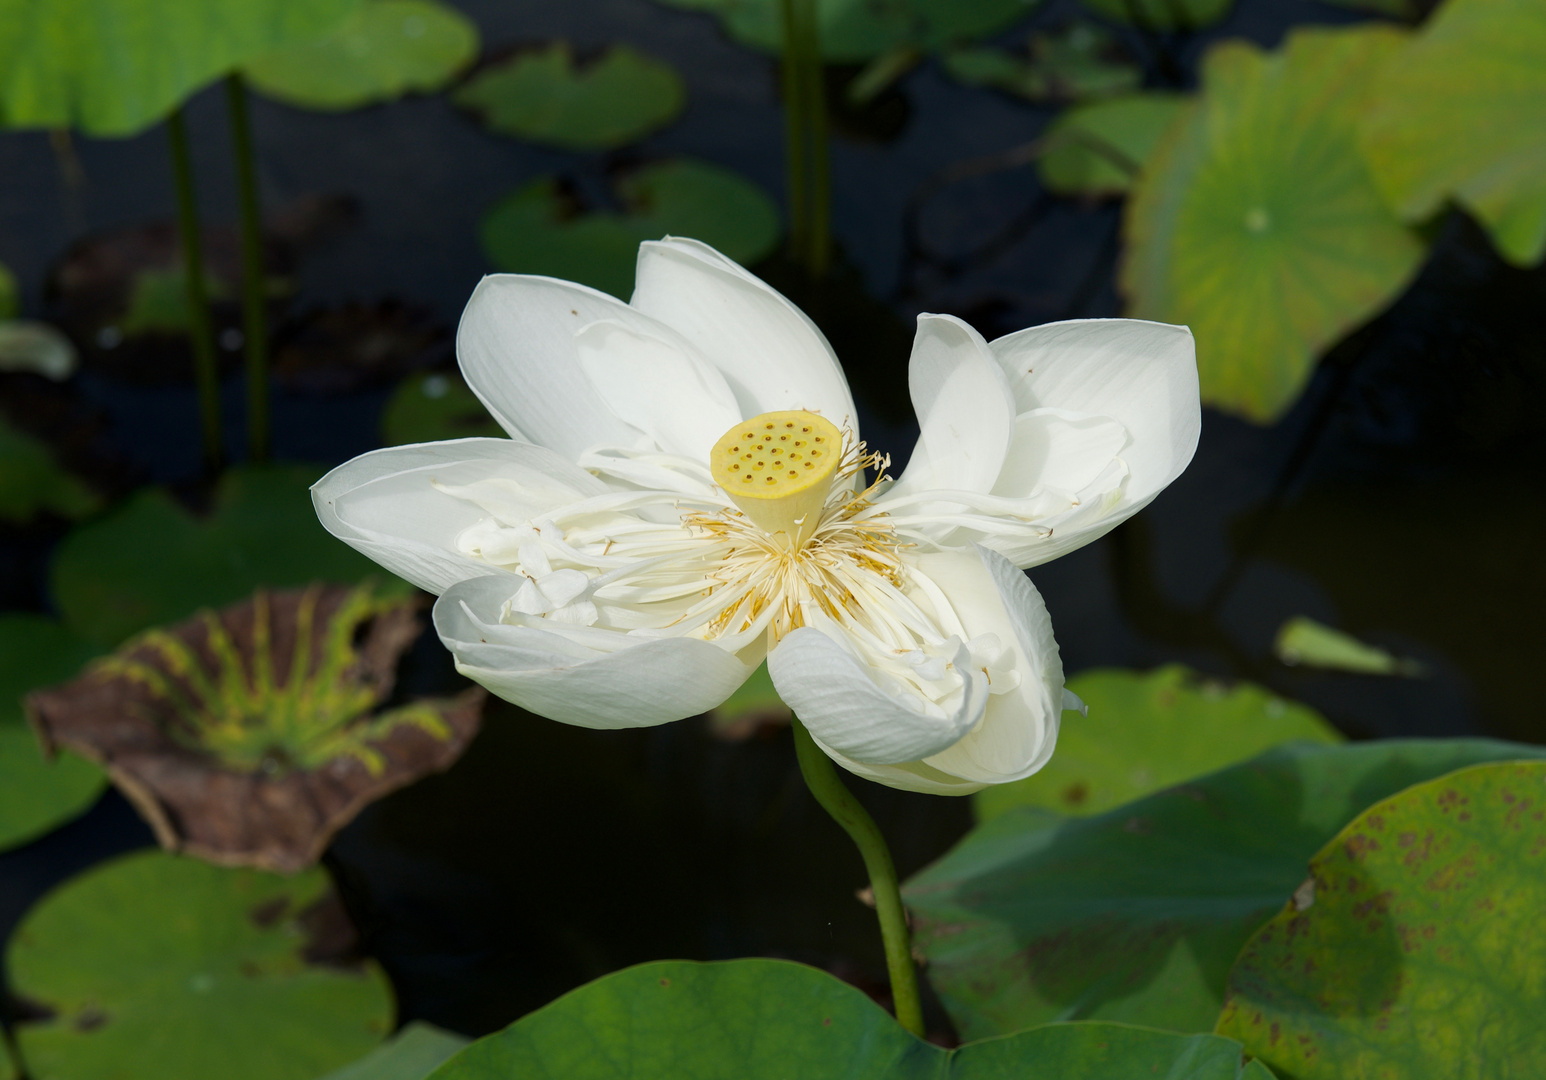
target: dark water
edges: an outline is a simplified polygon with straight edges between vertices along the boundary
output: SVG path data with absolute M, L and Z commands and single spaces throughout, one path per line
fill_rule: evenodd
M 1213 674 L 1254 679 L 1313 704 L 1352 736 L 1483 733 L 1546 740 L 1534 678 L 1546 609 L 1546 497 L 1536 468 L 1546 444 L 1546 341 L 1533 317 L 1546 307 L 1546 272 L 1504 267 L 1475 228 L 1459 218 L 1441 224 L 1434 258 L 1400 302 L 1331 352 L 1293 412 L 1266 430 L 1208 411 L 1195 463 L 1150 509 L 1106 539 L 1037 570 L 1069 669 L 1182 661 Z M 884 974 L 872 915 L 853 898 L 864 878 L 857 854 L 802 790 L 786 732 L 727 745 L 693 721 L 642 732 L 601 733 L 563 727 L 500 705 L 457 767 L 375 805 L 341 836 L 328 860 L 373 950 L 392 974 L 404 1013 L 470 1032 L 489 1031 L 584 980 L 640 959 L 787 955 L 878 987 Z M 560 153 L 489 136 L 437 97 L 329 117 L 258 102 L 254 115 L 267 205 L 319 192 L 346 192 L 359 201 L 360 221 L 300 262 L 296 308 L 396 297 L 453 321 L 485 265 L 474 238 L 480 212 L 540 172 L 562 171 L 600 201 L 608 167 L 632 158 L 685 152 L 726 164 L 781 190 L 781 132 L 773 64 L 724 42 L 711 20 L 636 0 L 461 0 L 491 48 L 566 35 L 583 49 L 621 39 L 677 63 L 689 84 L 689 108 L 679 123 L 620 155 Z M 809 295 L 775 262 L 759 269 L 807 305 L 828 330 L 855 382 L 867 439 L 900 458 L 913 441 L 904 382 L 910 317 L 919 310 L 954 311 L 992 335 L 1049 319 L 1119 314 L 1112 278 L 1118 210 L 1046 200 L 1025 168 L 949 187 L 924 205 L 911 234 L 903 225 L 910 198 L 944 167 L 1034 139 L 1052 112 L 957 86 L 926 64 L 834 143 L 834 223 L 846 262 L 823 294 Z M 23 279 L 29 311 L 43 311 L 42 282 L 53 259 L 85 234 L 171 215 L 163 135 L 156 130 L 132 140 L 76 142 L 85 185 L 70 189 L 43 134 L 0 136 L 0 259 Z M 117 454 L 123 475 L 182 483 L 199 469 L 191 388 L 139 386 L 87 372 L 79 390 L 107 419 L 95 445 Z M 112 794 L 77 824 L 0 859 L 0 936 L 50 884 L 113 852 L 150 842 L 148 832 Z M 277 457 L 333 463 L 373 447 L 382 391 L 339 397 L 281 394 L 275 407 Z M 1270 640 L 1283 620 L 1304 613 L 1425 663 L 1427 680 L 1382 679 L 1287 669 L 1270 657 Z M 1307 0 L 1241 0 L 1230 20 L 1204 37 L 1127 41 L 1156 84 L 1187 81 L 1207 40 L 1242 35 L 1273 46 L 1294 23 L 1351 21 L 1352 11 Z M 941 853 L 970 823 L 966 803 L 863 787 L 906 873 Z M 220 101 L 204 93 L 189 108 L 207 219 L 234 215 L 234 186 Z M 37 609 L 46 603 L 42 577 L 57 528 L 0 536 L 6 605 Z M 455 678 L 433 639 L 414 651 L 407 679 L 419 691 Z M 226 384 L 227 425 L 240 452 L 240 393 Z M 1032 20 L 1055 25 L 1075 10 L 1057 1 Z

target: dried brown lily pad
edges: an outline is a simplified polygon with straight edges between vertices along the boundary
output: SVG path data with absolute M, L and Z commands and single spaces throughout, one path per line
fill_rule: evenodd
M 421 699 L 379 710 L 393 689 L 396 661 L 422 630 L 415 600 L 382 598 L 371 587 L 313 586 L 303 589 L 256 593 L 251 600 L 214 612 L 205 611 L 174 627 L 147 631 L 92 665 L 74 682 L 36 692 L 27 698 L 28 717 L 48 751 L 62 746 L 101 765 L 152 826 L 162 846 L 215 862 L 292 872 L 315 863 L 333 835 L 371 801 L 455 762 L 478 730 L 486 693 L 478 687 L 448 699 Z

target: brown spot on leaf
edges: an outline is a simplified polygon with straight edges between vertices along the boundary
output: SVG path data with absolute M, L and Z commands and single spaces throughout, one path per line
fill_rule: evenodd
M 264 929 L 271 927 L 282 917 L 289 905 L 289 900 L 287 896 L 276 896 L 252 908 L 249 914 L 249 918 L 255 926 Z
M 351 971 L 359 970 L 364 960 L 359 934 L 336 892 L 331 890 L 299 913 L 295 924 L 304 937 L 300 952 L 302 958 L 307 964 Z
M 98 1030 L 108 1023 L 108 1014 L 99 1008 L 89 1006 L 76 1015 L 72 1025 L 77 1032 L 88 1033 Z
M 1087 801 L 1089 794 L 1089 788 L 1087 784 L 1081 781 L 1069 785 L 1061 794 L 1061 798 L 1067 805 L 1075 807 L 1082 805 Z

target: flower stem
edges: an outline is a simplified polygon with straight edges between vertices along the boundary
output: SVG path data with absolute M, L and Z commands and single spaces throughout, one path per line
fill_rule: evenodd
M 827 116 L 816 0 L 780 0 L 784 41 L 782 78 L 785 110 L 786 165 L 790 218 L 790 247 L 792 257 L 814 278 L 823 277 L 830 261 L 830 181 Z
M 803 778 L 819 804 L 851 836 L 866 864 L 881 930 L 896 1015 L 900 1025 L 921 1038 L 925 1034 L 916 971 L 912 959 L 909 932 L 892 857 L 881 832 L 870 815 L 838 777 L 830 758 L 819 748 L 798 717 L 792 723 L 798 761 Z
M 227 102 L 237 170 L 241 226 L 243 273 L 244 348 L 247 380 L 247 440 L 249 461 L 264 462 L 269 455 L 269 403 L 265 279 L 260 205 L 247 96 L 243 79 L 237 71 L 226 77 Z
M 193 354 L 201 421 L 203 449 L 206 466 L 212 471 L 219 469 L 223 457 L 218 370 L 203 266 L 201 234 L 190 154 L 182 108 L 177 108 L 167 118 L 168 141 L 171 154 L 186 286 L 189 336 Z

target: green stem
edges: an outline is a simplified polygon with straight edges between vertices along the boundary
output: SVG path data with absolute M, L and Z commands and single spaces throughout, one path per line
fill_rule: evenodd
M 227 102 L 236 161 L 242 238 L 244 343 L 247 383 L 247 440 L 249 461 L 264 462 L 269 455 L 269 410 L 267 313 L 261 216 L 255 160 L 246 91 L 241 74 L 234 72 L 226 77 Z
M 828 147 L 828 122 L 816 0 L 797 0 L 801 7 L 802 67 L 806 88 L 802 99 L 805 107 L 809 158 L 808 172 L 809 214 L 806 259 L 807 269 L 814 279 L 825 276 L 830 260 L 830 172 Z
M 807 170 L 805 150 L 806 146 L 804 94 L 806 83 L 801 71 L 800 55 L 801 35 L 796 7 L 800 0 L 780 0 L 783 31 L 782 86 L 785 117 L 786 182 L 790 221 L 789 240 L 791 257 L 801 263 L 808 244 Z
M 189 333 L 194 359 L 205 463 L 212 471 L 218 469 L 223 458 L 218 368 L 207 296 L 196 195 L 183 111 L 179 108 L 171 113 L 167 120 L 187 292 Z
M 848 834 L 859 849 L 869 875 L 875 906 L 879 919 L 897 1019 L 903 1027 L 921 1038 L 925 1034 L 916 973 L 911 953 L 910 937 L 892 856 L 876 823 L 838 776 L 830 758 L 820 748 L 797 717 L 792 724 L 800 771 L 816 800 Z

